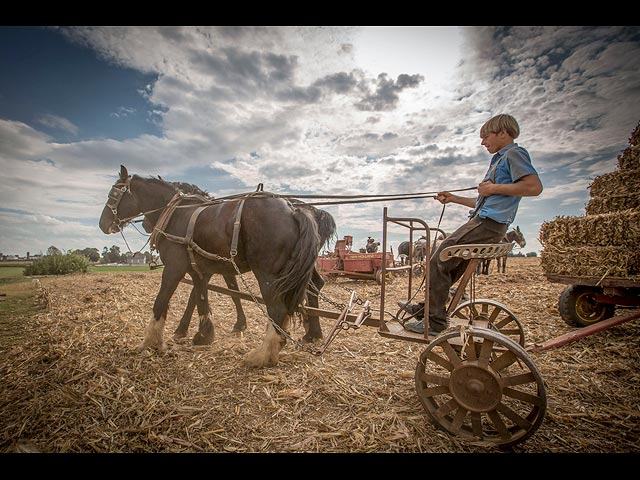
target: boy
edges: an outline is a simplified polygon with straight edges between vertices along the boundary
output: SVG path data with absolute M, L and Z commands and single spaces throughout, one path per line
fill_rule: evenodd
M 537 196 L 542 192 L 543 188 L 536 170 L 532 165 L 529 153 L 513 141 L 519 136 L 520 130 L 515 118 L 507 114 L 500 114 L 489 119 L 480 129 L 481 144 L 493 155 L 488 170 L 478 188 L 478 198 L 462 197 L 445 191 L 438 193 L 436 199 L 443 204 L 456 203 L 474 209 L 470 211 L 470 219 L 442 242 L 430 261 L 429 322 L 428 335 L 436 336 L 447 328 L 446 305 L 450 288 L 463 274 L 469 260 L 454 258 L 444 262 L 439 261 L 439 251 L 451 246 L 462 244 L 499 243 L 505 235 L 510 224 L 514 221 L 520 200 L 523 196 Z M 400 306 L 418 318 L 405 322 L 404 329 L 424 334 L 424 301 L 416 305 L 399 302 Z

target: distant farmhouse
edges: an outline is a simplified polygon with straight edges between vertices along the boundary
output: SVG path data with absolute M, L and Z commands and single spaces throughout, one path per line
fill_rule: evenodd
M 146 258 L 144 254 L 140 252 L 136 252 L 132 256 L 128 258 L 128 264 L 131 265 L 145 265 L 146 263 Z
M 31 255 L 28 251 L 26 257 L 22 257 L 18 255 L 6 255 L 0 252 L 0 261 L 33 261 L 41 258 L 42 256 L 41 254 Z

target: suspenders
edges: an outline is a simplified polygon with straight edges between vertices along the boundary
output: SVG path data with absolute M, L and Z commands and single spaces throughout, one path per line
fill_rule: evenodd
M 501 162 L 506 156 L 509 151 L 517 147 L 512 147 L 503 153 L 494 164 L 491 168 L 490 175 L 490 179 L 493 183 L 495 178 L 497 168 Z M 487 197 L 482 197 L 480 202 L 473 212 L 469 216 L 470 219 L 477 215 L 480 210 L 485 202 Z

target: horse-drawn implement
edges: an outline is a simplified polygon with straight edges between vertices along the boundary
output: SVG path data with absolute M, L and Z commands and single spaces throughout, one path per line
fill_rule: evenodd
M 354 290 L 341 311 L 326 310 L 303 305 L 299 307 L 300 314 L 336 319 L 320 348 L 302 344 L 288 336 L 289 340 L 316 355 L 322 355 L 342 330 L 357 329 L 363 326 L 377 327 L 379 335 L 392 339 L 427 344 L 416 365 L 415 384 L 419 398 L 429 417 L 439 427 L 454 435 L 469 441 L 504 447 L 520 443 L 533 434 L 543 421 L 546 409 L 546 395 L 541 375 L 524 348 L 524 331 L 520 322 L 506 306 L 491 300 L 475 298 L 472 281 L 471 299 L 460 304 L 466 286 L 473 280 L 478 262 L 506 254 L 512 248 L 512 244 L 462 245 L 446 248 L 440 254 L 442 258 L 470 260 L 456 292 L 449 304 L 450 328 L 436 338 L 406 330 L 402 326 L 407 319 L 401 310 L 395 313 L 386 311 L 386 252 L 387 224 L 391 222 L 408 228 L 412 231 L 431 231 L 424 221 L 414 218 L 389 218 L 385 207 L 381 275 L 381 295 L 378 317 L 370 301 L 359 302 Z M 210 284 L 209 290 L 250 301 L 265 302 L 260 297 Z M 427 262 L 422 281 L 416 291 L 424 295 L 425 311 L 428 307 L 429 266 Z M 407 299 L 413 299 L 416 295 L 409 275 Z M 353 312 L 358 302 L 361 306 L 360 312 Z M 182 282 L 193 284 L 188 279 Z
M 345 314 L 337 321 L 322 350 L 340 330 L 377 324 L 380 335 L 389 338 L 427 344 L 416 365 L 415 382 L 418 396 L 425 410 L 435 425 L 451 434 L 467 441 L 504 448 L 521 443 L 534 434 L 543 422 L 547 404 L 545 387 L 541 375 L 529 354 L 558 347 L 611 327 L 640 317 L 640 312 L 608 319 L 596 325 L 546 341 L 525 346 L 525 334 L 522 323 L 508 307 L 494 300 L 475 298 L 474 280 L 479 262 L 505 255 L 511 250 L 512 244 L 459 245 L 442 249 L 440 259 L 444 261 L 457 258 L 469 261 L 447 310 L 450 327 L 435 338 L 428 336 L 428 318 L 425 314 L 425 334 L 420 334 L 405 330 L 403 326 L 407 314 L 401 309 L 396 313 L 386 311 L 385 272 L 383 267 L 379 318 L 361 315 L 351 319 Z M 411 233 L 415 230 L 433 231 L 421 219 L 389 217 L 385 207 L 383 223 L 383 252 L 386 252 L 387 224 L 391 223 L 409 228 Z M 411 300 L 421 291 L 424 295 L 424 312 L 428 311 L 429 265 L 427 261 L 423 281 L 416 293 L 412 288 L 410 275 L 407 292 L 407 300 Z M 618 296 L 611 300 L 598 295 L 598 299 L 624 305 L 638 305 L 637 298 L 623 300 Z M 472 297 L 467 301 L 459 303 L 468 284 Z M 637 295 L 636 284 L 629 285 L 631 294 Z M 345 311 L 350 310 L 351 300 Z
M 374 279 L 379 285 L 382 281 L 382 274 L 383 252 L 375 252 L 365 253 L 352 251 L 353 236 L 345 236 L 342 240 L 337 241 L 333 252 L 324 254 L 318 257 L 317 262 L 317 268 L 319 273 L 329 277 L 340 276 L 357 279 Z M 390 268 L 394 267 L 393 255 L 385 256 L 386 267 Z
M 545 387 L 540 373 L 528 353 L 553 348 L 591 333 L 561 338 L 525 349 L 525 337 L 522 324 L 508 307 L 492 300 L 475 298 L 474 278 L 478 261 L 508 254 L 513 244 L 456 245 L 439 251 L 441 261 L 469 261 L 447 310 L 451 326 L 435 338 L 428 335 L 428 315 L 423 335 L 403 329 L 408 316 L 401 308 L 396 313 L 385 310 L 387 272 L 397 268 L 387 250 L 387 227 L 389 223 L 409 229 L 410 241 L 414 232 L 424 232 L 426 241 L 426 252 L 430 250 L 430 227 L 418 218 L 389 217 L 384 207 L 382 251 L 379 264 L 368 263 L 373 271 L 366 273 L 379 281 L 381 293 L 378 315 L 369 301 L 357 301 L 355 291 L 339 311 L 320 309 L 317 304 L 321 286 L 316 278 L 319 246 L 316 234 L 305 247 L 305 267 L 293 286 L 295 294 L 284 304 L 273 284 L 278 277 L 271 251 L 264 247 L 264 219 L 279 215 L 288 230 L 273 228 L 269 233 L 290 255 L 286 264 L 293 270 L 301 247 L 291 240 L 298 234 L 310 229 L 315 217 L 322 217 L 300 206 L 294 207 L 273 195 L 250 195 L 207 203 L 197 200 L 178 207 L 179 195 L 168 185 L 128 174 L 123 166 L 120 178 L 112 189 L 99 224 L 105 233 L 116 233 L 125 224 L 141 214 L 152 225 L 160 224 L 165 240 L 159 240 L 164 264 L 163 281 L 142 346 L 164 350 L 163 332 L 168 302 L 178 283 L 188 273 L 192 277 L 200 319 L 199 335 L 209 332 L 213 341 L 213 328 L 208 309 L 207 292 L 211 290 L 256 303 L 271 323 L 262 346 L 249 354 L 249 366 L 268 366 L 277 363 L 279 352 L 287 339 L 317 355 L 322 354 L 341 330 L 357 329 L 364 325 L 377 327 L 380 335 L 392 339 L 426 344 L 416 364 L 415 383 L 417 394 L 427 414 L 436 426 L 464 440 L 490 446 L 506 447 L 521 443 L 534 434 L 543 422 L 547 404 Z M 287 331 L 290 315 L 297 309 L 302 315 L 336 319 L 320 349 L 294 340 Z M 262 296 L 208 284 L 211 274 L 241 276 L 250 270 L 256 275 Z M 424 296 L 424 312 L 428 311 L 429 262 L 425 262 L 423 280 L 416 289 L 409 274 L 406 300 L 411 301 L 418 295 Z M 196 221 L 200 213 L 206 214 L 223 215 L 228 228 L 206 229 L 213 221 L 198 230 Z M 599 330 L 640 317 L 640 312 L 626 317 L 615 317 L 593 326 Z M 307 293 L 307 305 L 301 305 L 306 289 L 315 288 L 316 305 L 312 305 Z M 168 205 L 183 213 L 170 219 L 164 216 Z M 468 284 L 471 295 L 468 301 L 460 302 Z M 144 195 L 153 188 L 162 195 Z M 242 215 L 244 231 L 236 229 Z M 356 304 L 361 305 L 361 312 L 351 313 Z M 342 268 L 341 274 L 361 273 Z M 248 206 L 242 214 L 244 198 Z M 150 198 L 161 198 L 154 204 Z M 240 234 L 243 243 L 236 242 Z

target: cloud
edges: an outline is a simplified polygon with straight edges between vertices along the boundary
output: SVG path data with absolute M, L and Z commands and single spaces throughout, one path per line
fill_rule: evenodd
M 546 186 L 542 196 L 523 203 L 522 214 L 537 207 L 537 216 L 553 215 L 557 203 L 571 204 L 586 195 L 590 179 L 614 167 L 616 157 L 637 122 L 640 109 L 640 45 L 633 27 L 573 27 L 463 28 L 466 40 L 460 65 L 444 93 L 430 90 L 428 73 L 410 70 L 393 78 L 356 65 L 353 38 L 357 28 L 315 27 L 67 27 L 60 29 L 69 39 L 92 50 L 112 64 L 157 74 L 157 80 L 141 91 L 157 109 L 153 119 L 162 129 L 162 136 L 142 136 L 124 141 L 105 139 L 57 144 L 33 125 L 0 119 L 0 167 L 4 173 L 0 202 L 5 208 L 29 213 L 39 226 L 47 217 L 68 224 L 64 234 L 77 228 L 86 233 L 87 244 L 56 245 L 62 248 L 98 246 L 88 240 L 122 162 L 134 173 L 191 182 L 220 195 L 263 184 L 271 191 L 329 194 L 414 192 L 475 187 L 492 157 L 480 145 L 478 129 L 492 115 L 506 111 L 515 114 L 521 124 L 521 144 L 529 150 Z M 342 227 L 379 231 L 382 203 L 328 207 Z M 432 199 L 388 203 L 396 213 L 438 220 L 443 206 Z M 456 206 L 447 208 L 442 224 L 450 231 L 466 219 L 468 208 Z M 79 128 L 53 115 L 40 118 L 52 128 Z M 16 246 L 25 230 L 2 231 L 2 240 L 12 238 Z M 183 177 L 189 171 L 205 172 L 208 165 L 211 173 L 194 179 Z M 112 115 L 123 116 L 136 113 L 120 107 Z M 96 234 L 110 246 L 119 239 Z
M 461 72 L 463 80 L 458 88 L 460 102 L 473 102 L 479 108 L 494 114 L 506 111 L 516 113 L 529 146 L 535 149 L 552 140 L 556 151 L 586 154 L 593 149 L 611 149 L 618 145 L 621 132 L 631 130 L 638 121 L 640 77 L 637 73 L 640 66 L 640 45 L 635 27 L 487 27 L 466 29 L 468 54 Z
M 92 246 L 101 250 L 103 246 L 109 246 L 120 243 L 116 237 L 96 236 L 97 226 L 85 224 L 74 220 L 61 221 L 53 217 L 42 215 L 34 215 L 9 212 L 0 210 L 0 221 L 3 225 L 3 234 L 0 240 L 0 251 L 5 254 L 14 254 L 25 255 L 28 250 L 32 254 L 42 253 L 46 254 L 47 248 L 52 245 L 65 251 L 77 249 L 83 249 Z M 129 235 L 132 248 L 141 247 L 143 243 L 133 236 Z M 27 238 L 31 239 L 27 243 L 23 240 Z M 125 248 L 123 252 L 129 250 Z
M 375 92 L 366 94 L 363 99 L 356 104 L 356 107 L 361 110 L 372 111 L 383 111 L 393 109 L 397 104 L 399 100 L 399 95 L 405 88 L 415 88 L 424 80 L 424 76 L 417 74 L 413 75 L 403 74 L 399 75 L 396 80 L 388 79 L 387 74 L 381 73 L 378 77 L 375 83 Z
M 41 114 L 36 118 L 36 122 L 47 127 L 55 129 L 64 131 L 72 134 L 77 135 L 79 131 L 79 127 L 74 124 L 70 121 L 60 116 L 51 114 Z
M 111 113 L 110 116 L 116 118 L 123 118 L 127 117 L 136 113 L 136 109 L 122 106 L 119 106 L 116 111 Z
M 21 160 L 28 159 L 45 155 L 51 148 L 49 144 L 50 138 L 46 135 L 21 122 L 10 121 L 4 119 L 0 119 L 0 156 L 17 160 Z

